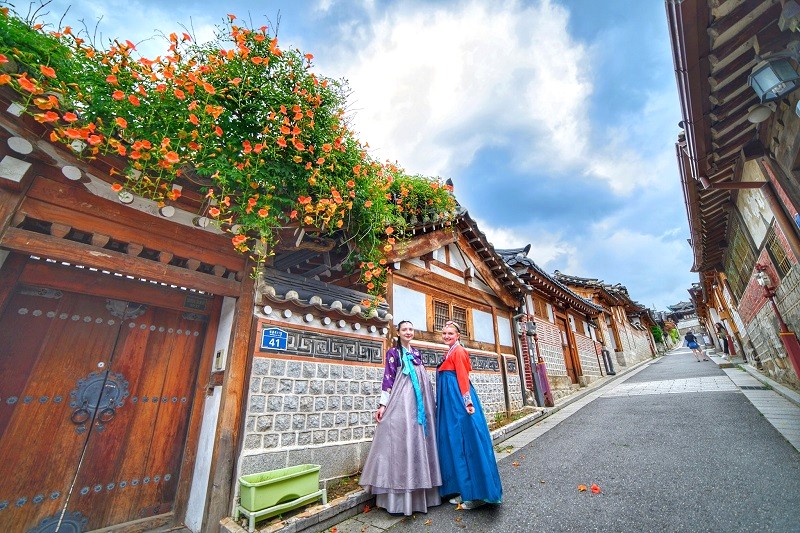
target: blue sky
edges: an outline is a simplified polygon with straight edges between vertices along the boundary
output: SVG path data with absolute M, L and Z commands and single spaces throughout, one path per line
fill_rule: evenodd
M 687 289 L 698 277 L 689 271 L 692 262 L 685 211 L 674 152 L 680 114 L 663 1 L 643 0 L 545 0 L 523 1 L 488 0 L 390 1 L 368 0 L 280 0 L 209 2 L 130 0 L 51 1 L 48 19 L 56 22 L 70 7 L 63 23 L 93 28 L 100 17 L 99 34 L 138 42 L 160 32 L 182 31 L 183 24 L 201 41 L 212 37 L 214 27 L 228 14 L 277 29 L 280 45 L 314 53 L 315 71 L 328 77 L 348 79 L 352 92 L 349 109 L 353 127 L 378 159 L 399 162 L 408 172 L 453 179 L 457 197 L 498 249 L 533 244 L 530 255 L 542 268 L 626 285 L 633 299 L 659 310 L 688 298 Z M 158 38 L 140 43 L 142 54 L 155 57 L 166 49 Z M 14 1 L 20 11 L 27 10 L 27 2 Z

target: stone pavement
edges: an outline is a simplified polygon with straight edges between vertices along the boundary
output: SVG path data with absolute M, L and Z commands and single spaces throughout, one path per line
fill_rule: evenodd
M 800 450 L 800 394 L 789 389 L 760 374 L 756 369 L 745 364 L 734 365 L 724 357 L 718 356 L 710 349 L 706 353 L 712 362 L 703 362 L 704 365 L 716 364 L 726 375 L 705 376 L 652 381 L 630 380 L 650 364 L 659 363 L 660 359 L 647 361 L 631 368 L 623 369 L 615 376 L 594 384 L 560 402 L 556 407 L 542 410 L 494 433 L 496 460 L 503 461 L 512 453 L 531 443 L 588 404 L 599 398 L 705 392 L 740 391 L 795 449 Z M 286 523 L 287 527 L 266 529 L 261 531 L 289 533 L 305 531 L 335 531 L 339 533 L 377 533 L 391 528 L 405 518 L 390 515 L 381 509 L 374 509 L 367 513 L 362 512 L 365 504 L 372 504 L 368 494 L 359 493 L 351 496 L 348 513 L 327 509 L 327 520 L 319 520 L 316 526 L 302 527 L 301 522 Z M 670 353 L 676 354 L 689 353 L 688 348 L 679 348 Z M 424 514 L 416 518 L 424 521 Z

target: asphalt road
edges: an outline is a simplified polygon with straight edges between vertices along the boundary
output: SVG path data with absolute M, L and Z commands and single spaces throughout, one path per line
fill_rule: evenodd
M 661 394 L 655 393 L 632 396 L 599 397 L 537 439 L 499 462 L 504 491 L 504 503 L 466 512 L 446 503 L 414 518 L 406 518 L 389 530 L 401 532 L 531 532 L 535 531 L 674 532 L 800 532 L 800 454 L 766 420 L 740 392 L 721 390 Z M 687 350 L 668 354 L 628 379 L 625 384 L 640 384 L 705 377 L 729 380 L 713 362 L 697 363 Z M 598 494 L 578 491 L 578 486 L 597 484 L 602 491 Z

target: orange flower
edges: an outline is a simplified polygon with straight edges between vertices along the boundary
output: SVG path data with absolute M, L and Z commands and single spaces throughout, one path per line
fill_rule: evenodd
M 173 164 L 177 163 L 180 159 L 179 155 L 174 151 L 170 151 L 165 154 L 164 159 L 168 162 L 172 164 Z
M 0 54 L 0 64 L 7 63 L 8 63 L 9 60 L 8 59 L 4 54 Z
M 120 90 L 115 90 L 112 94 L 112 98 L 119 101 L 125 98 L 125 94 Z
M 123 186 L 122 185 L 118 183 L 114 183 L 111 188 L 114 192 L 120 192 L 123 188 Z
M 106 82 L 107 82 L 113 85 L 118 85 L 118 80 L 116 76 L 112 74 L 108 76 L 107 75 Z
M 592 493 L 597 494 L 599 494 L 601 491 L 600 487 L 598 485 L 594 484 L 592 484 L 590 489 Z
M 262 208 L 258 210 L 257 214 L 261 217 L 263 218 L 268 216 L 269 212 L 269 210 L 265 208 Z
M 386 228 L 385 232 L 387 235 L 391 235 L 394 231 L 394 228 L 390 226 Z
M 66 122 L 70 122 L 70 123 L 75 121 L 78 120 L 78 116 L 75 113 L 71 112 L 66 112 L 68 113 L 64 113 L 63 118 Z
M 27 91 L 33 93 L 37 92 L 37 88 L 35 84 L 23 74 L 17 81 L 22 88 Z
M 48 77 L 52 78 L 56 78 L 56 74 L 54 69 L 50 67 L 42 65 L 40 65 L 40 70 L 42 74 Z
M 220 210 L 216 207 L 210 207 L 208 211 L 209 215 L 216 218 L 217 217 L 220 215 Z
M 298 197 L 298 202 L 302 205 L 308 204 L 311 202 L 312 198 L 307 196 L 302 196 Z
M 243 244 L 247 239 L 248 238 L 244 235 L 240 234 L 235 236 L 231 239 L 234 246 L 239 246 Z
M 313 223 L 313 218 L 310 216 L 306 216 L 304 219 L 304 223 L 308 225 L 312 225 Z
M 181 100 L 185 99 L 185 92 L 179 89 L 174 89 L 173 93 L 176 97 L 177 98 Z
M 11 80 L 11 78 L 9 74 L 4 74 L 0 75 L 0 85 L 4 85 L 9 83 Z
M 58 114 L 53 111 L 47 111 L 46 113 L 40 114 L 35 115 L 35 119 L 40 122 L 53 122 L 58 120 L 59 118 Z
M 134 95 L 129 95 L 128 97 L 128 101 L 133 105 L 138 107 L 139 105 L 140 107 L 140 102 L 138 98 Z
M 371 201 L 369 200 L 368 200 L 364 203 L 364 207 L 367 208 L 371 207 L 373 205 Z
M 280 147 L 285 148 L 287 147 L 287 143 L 284 137 L 279 137 L 276 141 L 276 142 Z
M 120 117 L 116 117 L 115 121 L 118 126 L 123 129 L 127 127 L 127 122 L 124 118 Z
M 297 218 L 298 212 L 297 210 L 292 210 L 290 214 L 290 219 L 294 220 L 295 219 Z

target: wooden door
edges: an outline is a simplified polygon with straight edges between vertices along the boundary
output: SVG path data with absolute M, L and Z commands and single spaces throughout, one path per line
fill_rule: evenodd
M 570 339 L 566 320 L 557 316 L 556 320 L 556 324 L 560 332 L 562 349 L 567 373 L 572 383 L 578 384 L 578 370 L 576 367 L 569 340 Z
M 15 291 L 0 320 L 0 445 L 5 459 L 0 463 L 0 530 L 52 532 L 60 521 L 60 531 L 80 531 L 105 527 L 171 511 L 174 500 L 191 406 L 191 394 L 204 332 L 203 317 L 128 301 L 22 285 Z

